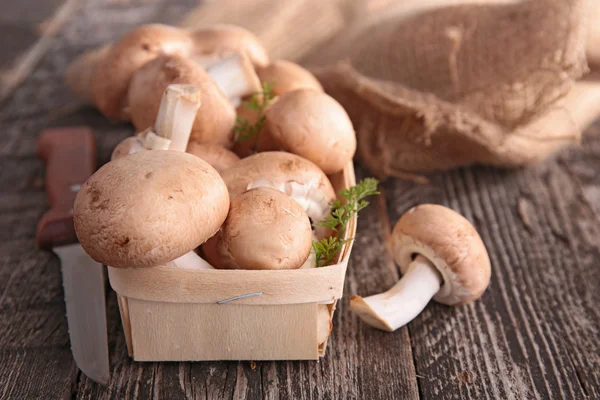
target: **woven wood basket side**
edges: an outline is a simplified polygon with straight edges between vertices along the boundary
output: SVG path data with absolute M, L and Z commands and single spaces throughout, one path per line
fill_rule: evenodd
M 325 353 L 328 336 L 324 339 L 316 337 L 326 323 L 329 333 L 337 300 L 342 297 L 345 275 L 353 241 L 344 246 L 335 265 L 322 268 L 282 271 L 220 270 L 189 270 L 173 268 L 168 265 L 147 269 L 126 269 L 108 268 L 111 285 L 118 295 L 120 311 L 129 354 L 137 361 L 270 360 L 317 359 Z M 329 177 L 336 191 L 353 186 L 355 182 L 353 166 L 351 162 L 341 173 Z M 354 237 L 356 230 L 356 217 L 348 225 L 344 238 Z M 330 318 L 325 322 L 318 308 L 326 305 Z M 222 304 L 217 303 L 247 294 L 256 295 Z

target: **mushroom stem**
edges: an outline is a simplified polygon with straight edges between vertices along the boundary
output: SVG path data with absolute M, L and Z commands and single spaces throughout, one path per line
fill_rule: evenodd
M 247 56 L 237 53 L 229 57 L 225 58 L 210 66 L 207 70 L 208 73 L 225 96 L 229 98 L 231 102 L 237 103 L 244 97 L 255 93 L 261 91 L 260 81 L 253 68 L 252 64 Z
M 176 259 L 171 262 L 173 267 L 177 268 L 188 269 L 213 269 L 215 268 L 193 251 L 191 251 Z
M 200 90 L 193 85 L 178 84 L 168 85 L 162 98 L 155 123 L 155 131 L 158 136 L 170 140 L 169 150 L 186 151 L 190 135 L 195 118 L 200 105 Z
M 379 329 L 392 332 L 411 321 L 420 313 L 439 290 L 442 283 L 441 277 L 434 265 L 422 255 L 418 255 L 410 265 L 408 269 L 399 282 L 386 292 L 364 298 L 357 296 L 350 297 L 350 307 L 363 321 L 372 326 Z

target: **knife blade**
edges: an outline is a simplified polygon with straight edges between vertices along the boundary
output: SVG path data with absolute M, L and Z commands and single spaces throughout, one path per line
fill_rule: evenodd
M 43 130 L 37 141 L 37 155 L 46 165 L 46 187 L 50 208 L 39 221 L 36 234 L 36 241 L 39 248 L 52 250 L 60 257 L 66 309 L 72 353 L 78 368 L 91 379 L 102 384 L 107 384 L 109 379 L 109 364 L 107 330 L 105 303 L 105 278 L 103 266 L 89 257 L 78 243 L 73 224 L 73 204 L 80 187 L 95 170 L 96 159 L 94 135 L 88 127 L 62 127 Z

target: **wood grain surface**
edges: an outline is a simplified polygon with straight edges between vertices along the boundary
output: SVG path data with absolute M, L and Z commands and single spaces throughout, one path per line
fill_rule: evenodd
M 44 164 L 35 158 L 35 137 L 48 126 L 89 124 L 97 136 L 99 165 L 106 163 L 115 144 L 134 131 L 130 125 L 110 123 L 91 108 L 82 107 L 61 81 L 68 62 L 86 48 L 114 39 L 134 25 L 154 21 L 176 23 L 195 3 L 191 0 L 91 0 L 71 8 L 67 19 L 50 39 L 38 62 L 0 107 L 0 399 L 244 399 L 498 399 L 600 399 L 600 205 L 600 122 L 591 128 L 581 144 L 536 167 L 514 171 L 478 167 L 453 171 L 433 177 L 429 186 L 392 179 L 383 185 L 383 195 L 362 213 L 345 285 L 345 298 L 339 301 L 326 357 L 319 362 L 262 362 L 136 363 L 128 357 L 115 294 L 111 290 L 107 299 L 112 380 L 107 388 L 99 386 L 78 372 L 70 353 L 58 257 L 35 248 L 35 225 L 48 206 L 44 190 Z M 391 226 L 408 208 L 423 202 L 441 203 L 457 210 L 474 223 L 488 247 L 493 267 L 492 284 L 481 300 L 472 305 L 451 308 L 433 303 L 409 326 L 390 334 L 369 328 L 349 312 L 346 297 L 351 294 L 370 295 L 394 285 L 399 275 L 384 247 Z M 52 17 L 64 2 L 52 1 L 36 10 L 43 15 L 33 18 L 27 13 L 14 11 L 12 19 L 0 18 L 0 31 L 32 29 L 30 25 Z M 13 34 L 8 57 L 6 41 L 2 41 L 2 68 L 19 68 L 18 56 L 36 42 Z M 357 179 L 368 173 L 357 164 Z M 31 1 L 7 0 L 16 7 Z

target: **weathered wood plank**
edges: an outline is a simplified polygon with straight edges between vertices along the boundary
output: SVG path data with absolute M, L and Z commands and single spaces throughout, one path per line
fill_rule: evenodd
M 0 17 L 0 35 L 10 38 L 6 42 L 6 50 L 0 54 L 0 104 L 11 94 L 13 90 L 24 81 L 51 46 L 53 37 L 76 9 L 78 5 L 78 0 L 56 0 L 44 2 L 41 6 L 29 0 L 21 2 L 16 2 L 6 9 Z
M 72 381 L 76 374 L 75 366 L 72 361 L 71 349 L 67 348 L 33 349 L 0 349 L 0 359 L 2 363 L 0 370 L 0 400 L 25 399 L 65 399 L 71 397 L 72 389 Z
M 409 192 L 415 192 L 391 212 L 393 222 L 403 212 L 417 203 L 432 202 L 444 204 L 460 212 L 474 222 L 487 246 L 492 260 L 493 273 L 491 286 L 478 303 L 453 309 L 432 303 L 409 327 L 421 392 L 424 398 L 450 398 L 458 394 L 463 398 L 596 398 L 599 392 L 597 350 L 600 346 L 597 284 L 600 280 L 600 271 L 596 267 L 600 249 L 598 237 L 600 221 L 592 206 L 587 202 L 575 175 L 569 172 L 570 157 L 567 151 L 567 161 L 550 161 L 540 167 L 521 171 L 502 171 L 484 168 L 463 169 L 438 176 L 434 181 L 435 190 L 410 185 Z M 588 159 L 575 162 L 597 170 L 600 138 L 586 138 L 585 147 L 597 149 Z M 389 186 L 395 204 L 407 190 L 405 183 L 391 182 Z

